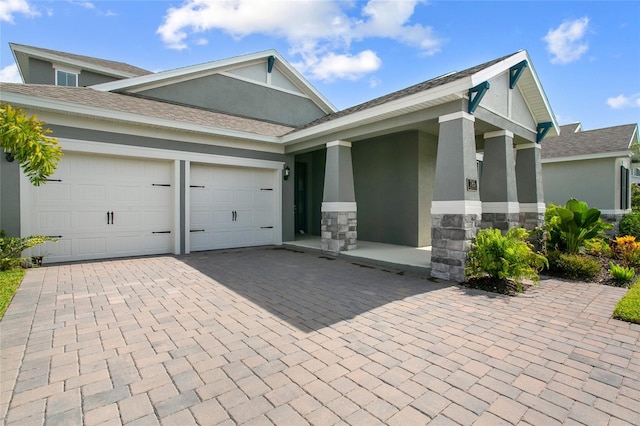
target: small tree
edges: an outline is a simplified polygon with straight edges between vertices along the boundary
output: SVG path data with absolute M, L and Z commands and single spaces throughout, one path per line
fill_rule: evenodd
M 0 104 L 0 147 L 10 154 L 21 166 L 29 181 L 36 186 L 46 182 L 47 178 L 53 174 L 62 155 L 62 151 L 56 139 L 48 136 L 50 129 L 43 129 L 44 123 L 38 120 L 36 115 L 29 117 L 19 108 L 14 108 L 8 104 Z

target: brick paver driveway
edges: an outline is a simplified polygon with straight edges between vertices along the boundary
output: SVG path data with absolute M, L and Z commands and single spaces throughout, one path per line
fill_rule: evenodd
M 287 424 L 380 424 L 414 425 L 423 424 L 640 424 L 640 327 L 608 318 L 625 290 L 597 285 L 544 280 L 539 288 L 520 297 L 505 297 L 465 289 L 417 275 L 399 273 L 279 247 L 198 253 L 183 257 L 153 257 L 46 267 L 30 271 L 1 324 L 2 413 L 8 424 Z

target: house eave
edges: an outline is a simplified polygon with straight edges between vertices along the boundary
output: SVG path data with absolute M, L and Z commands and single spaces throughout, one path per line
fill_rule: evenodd
M 610 152 L 589 154 L 581 155 L 568 156 L 545 158 L 541 159 L 541 164 L 552 163 L 569 162 L 573 161 L 590 160 L 596 159 L 615 158 L 631 158 L 631 151 L 618 151 L 616 152 Z
M 61 113 L 68 115 L 139 125 L 156 128 L 160 128 L 226 137 L 240 140 L 280 145 L 280 140 L 278 136 L 271 136 L 229 129 L 155 117 L 150 117 L 145 115 L 112 110 L 57 100 L 46 99 L 6 91 L 2 93 L 1 100 L 21 107 L 38 110 Z

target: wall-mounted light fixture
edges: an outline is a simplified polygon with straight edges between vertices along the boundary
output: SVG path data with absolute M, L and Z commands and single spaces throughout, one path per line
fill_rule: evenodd
M 291 173 L 289 166 L 285 165 L 283 172 L 283 179 L 287 181 Z
M 14 161 L 14 157 L 12 151 L 8 150 L 4 150 L 5 158 L 7 162 L 12 162 Z

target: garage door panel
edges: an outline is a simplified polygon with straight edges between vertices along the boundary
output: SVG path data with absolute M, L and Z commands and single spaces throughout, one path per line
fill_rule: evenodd
M 72 255 L 72 241 L 69 239 L 59 239 L 55 242 L 47 242 L 31 249 L 32 250 L 31 254 L 34 256 L 42 256 L 49 260 L 53 260 L 62 259 L 66 258 Z
M 44 262 L 80 260 L 142 254 L 171 253 L 174 234 L 152 236 L 153 231 L 173 231 L 173 187 L 164 186 L 154 187 L 154 183 L 168 185 L 172 183 L 172 162 L 67 152 L 60 162 L 53 178 L 61 181 L 50 181 L 45 186 L 29 188 L 30 212 L 25 219 L 29 224 L 30 234 L 63 235 L 56 244 L 48 244 Z M 107 216 L 107 212 L 113 212 L 113 224 Z
M 191 231 L 205 230 L 205 232 L 192 232 L 190 246 L 191 251 L 234 247 L 251 246 L 261 244 L 270 244 L 274 242 L 275 199 L 274 182 L 276 173 L 272 170 L 237 167 L 191 164 L 191 196 L 190 209 Z M 209 200 L 202 195 L 204 191 L 196 186 L 202 185 L 213 194 Z M 271 231 L 261 232 L 261 227 L 271 228 Z

